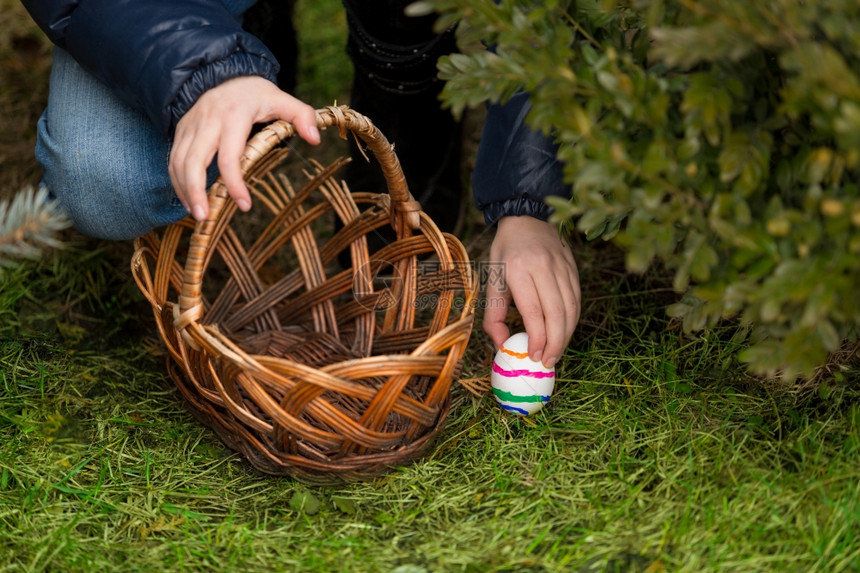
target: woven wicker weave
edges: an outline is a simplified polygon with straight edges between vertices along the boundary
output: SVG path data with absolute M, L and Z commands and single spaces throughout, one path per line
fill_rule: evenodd
M 464 247 L 455 237 L 441 232 L 410 195 L 394 149 L 368 119 L 343 106 L 316 111 L 319 128 L 337 127 L 342 138 L 351 132 L 373 152 L 386 178 L 389 194 L 350 192 L 335 176 L 344 159 L 326 168 L 314 162 L 298 186 L 279 169 L 291 155 L 286 140 L 295 134 L 292 125 L 276 121 L 250 139 L 240 165 L 256 203 L 250 214 L 239 213 L 220 179 L 210 188 L 210 218 L 199 224 L 188 218 L 137 240 L 131 268 L 139 287 L 152 305 L 159 330 L 168 351 L 168 371 L 197 416 L 258 469 L 315 482 L 349 481 L 366 478 L 408 461 L 424 451 L 442 427 L 450 402 L 449 392 L 472 328 L 476 282 Z M 368 252 L 368 235 L 384 228 L 391 228 L 396 239 L 375 252 Z M 345 250 L 352 262 L 349 269 L 338 266 L 338 254 Z M 334 233 L 335 214 L 344 224 Z

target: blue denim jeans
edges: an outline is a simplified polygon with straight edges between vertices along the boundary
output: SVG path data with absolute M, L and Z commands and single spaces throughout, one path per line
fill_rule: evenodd
M 154 228 L 177 221 L 187 215 L 174 191 L 168 175 L 170 144 L 143 112 L 123 102 L 104 84 L 86 71 L 63 49 L 54 48 L 48 104 L 37 124 L 36 158 L 44 169 L 43 183 L 68 214 L 79 231 L 89 236 L 118 240 L 136 238 Z M 221 0 L 237 17 L 257 0 Z M 209 185 L 218 176 L 214 161 L 209 170 Z

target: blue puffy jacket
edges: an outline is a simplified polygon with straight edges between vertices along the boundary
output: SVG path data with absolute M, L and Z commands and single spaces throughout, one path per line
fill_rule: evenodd
M 258 75 L 275 82 L 279 66 L 274 56 L 259 39 L 244 30 L 220 0 L 28 0 L 22 0 L 25 7 L 52 42 L 69 52 L 84 68 L 107 84 L 127 103 L 145 111 L 166 137 L 170 137 L 177 122 L 205 91 L 233 77 Z M 490 105 L 473 177 L 473 189 L 476 203 L 490 225 L 505 215 L 529 215 L 545 219 L 550 212 L 543 200 L 547 195 L 568 193 L 562 179 L 562 169 L 555 157 L 556 148 L 552 140 L 528 128 L 524 122 L 530 104 L 525 94 L 520 94 L 504 105 Z
M 552 212 L 543 200 L 550 195 L 570 196 L 571 188 L 563 182 L 563 165 L 556 159 L 557 147 L 551 138 L 531 129 L 524 121 L 531 107 L 527 93 L 520 92 L 503 105 L 489 104 L 472 178 L 473 194 L 477 207 L 481 210 L 488 225 L 495 224 L 501 217 L 511 215 L 527 215 L 546 220 Z
M 81 66 L 110 86 L 124 101 L 145 111 L 166 136 L 170 135 L 177 122 L 204 91 L 231 78 L 246 75 L 259 75 L 275 81 L 278 64 L 271 52 L 254 36 L 244 31 L 220 0 L 22 0 L 32 17 L 53 43 L 69 52 Z

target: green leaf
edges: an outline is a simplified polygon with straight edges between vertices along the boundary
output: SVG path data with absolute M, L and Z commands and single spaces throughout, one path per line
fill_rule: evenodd
M 577 227 L 579 229 L 587 235 L 592 238 L 599 235 L 605 227 L 607 222 L 607 215 L 605 211 L 601 209 L 593 208 L 591 209 L 586 209 L 578 222 Z
M 772 322 L 777 319 L 781 311 L 782 306 L 781 301 L 774 298 L 769 298 L 762 303 L 760 314 L 761 321 Z
M 834 351 L 839 348 L 842 338 L 837 331 L 833 324 L 828 320 L 820 320 L 817 324 L 816 331 L 821 340 L 823 348 L 830 352 Z
M 749 137 L 745 134 L 739 133 L 735 133 L 727 140 L 722 148 L 719 159 L 720 171 L 720 181 L 724 183 L 730 182 L 740 176 L 749 159 Z
M 307 490 L 300 490 L 293 493 L 290 500 L 289 504 L 292 510 L 309 515 L 315 515 L 320 509 L 321 503 L 317 497 Z
M 707 281 L 710 277 L 711 273 L 711 269 L 717 265 L 719 261 L 719 257 L 714 248 L 709 245 L 702 245 L 696 252 L 690 264 L 690 271 L 692 276 L 698 281 Z
M 655 253 L 655 249 L 652 242 L 640 242 L 632 247 L 626 252 L 626 264 L 628 271 L 635 273 L 642 273 L 646 271 L 654 259 Z
M 609 72 L 601 70 L 596 73 L 596 77 L 600 85 L 607 90 L 611 92 L 618 90 L 619 86 L 619 81 L 617 77 L 613 74 Z
M 784 193 L 790 191 L 794 182 L 794 178 L 792 169 L 791 162 L 784 158 L 777 167 L 775 180 L 780 190 Z
M 566 221 L 578 215 L 582 212 L 582 209 L 578 207 L 569 199 L 565 197 L 555 196 L 550 196 L 545 199 L 546 204 L 553 209 L 552 221 L 558 223 Z
M 648 175 L 658 175 L 668 170 L 670 166 L 669 155 L 669 151 L 665 141 L 660 138 L 651 142 L 647 149 L 641 165 L 643 174 Z
M 380 525 L 384 525 L 395 521 L 395 517 L 389 513 L 385 512 L 378 512 L 374 517 L 374 521 Z
M 691 394 L 693 390 L 692 386 L 689 383 L 681 381 L 675 381 L 667 383 L 667 388 L 672 391 L 682 394 Z
M 337 496 L 332 497 L 332 501 L 335 507 L 341 512 L 348 515 L 353 515 L 357 512 L 356 507 L 354 500 L 345 497 Z

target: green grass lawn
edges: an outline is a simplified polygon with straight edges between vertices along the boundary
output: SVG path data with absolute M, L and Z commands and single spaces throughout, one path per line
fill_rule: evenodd
M 502 413 L 490 396 L 478 397 L 457 386 L 447 427 L 426 458 L 371 481 L 336 487 L 314 487 L 257 472 L 192 418 L 169 379 L 148 302 L 138 293 L 128 268 L 131 244 L 91 241 L 72 234 L 73 245 L 38 261 L 0 268 L 0 571 L 391 571 L 402 573 L 461 571 L 848 571 L 860 568 L 860 366 L 855 355 L 838 357 L 810 383 L 792 386 L 750 378 L 735 357 L 748 335 L 732 323 L 706 333 L 685 335 L 663 310 L 675 296 L 658 270 L 643 276 L 625 275 L 621 254 L 609 245 L 576 243 L 585 303 L 581 324 L 559 367 L 555 396 L 544 410 L 527 420 Z M 302 72 L 308 100 L 317 92 L 323 106 L 347 91 L 349 64 L 342 52 L 342 20 L 325 19 L 339 11 L 337 0 L 302 5 L 301 21 L 327 23 L 302 27 L 304 45 L 315 47 Z M 43 68 L 13 70 L 11 54 L 22 45 L 8 40 L 29 29 L 16 3 L 0 0 L 0 109 L 5 120 L 19 122 L 20 109 L 37 109 L 44 90 Z M 491 352 L 477 328 L 466 355 L 464 376 L 486 378 Z M 29 164 L 12 173 L 12 163 L 4 159 L 0 190 L 6 198 L 36 171 Z M 4 90 L 10 78 L 33 85 Z M 13 156 L 5 139 L 0 158 Z M 466 244 L 481 243 L 476 230 Z M 28 92 L 37 103 L 18 101 Z

